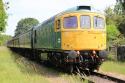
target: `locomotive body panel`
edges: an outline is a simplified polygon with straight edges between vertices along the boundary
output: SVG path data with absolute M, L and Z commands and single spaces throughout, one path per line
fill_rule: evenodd
M 55 28 L 54 25 L 55 27 L 54 21 L 55 23 L 55 18 L 48 20 L 47 21 L 42 23 L 41 25 L 37 26 L 37 28 L 33 30 L 33 38 L 34 42 L 33 40 L 34 44 L 34 47 L 32 48 L 37 49 L 49 49 L 47 50 L 56 49 L 61 49 L 61 46 L 60 48 L 61 44 L 62 43 L 58 44 L 57 41 L 58 43 L 58 38 L 62 39 L 59 37 L 61 37 L 61 33 L 59 32 L 55 32 Z
M 68 31 L 63 31 L 62 34 L 62 49 L 67 50 L 105 50 L 106 48 L 106 36 L 105 32 L 101 31 L 97 32 L 99 31 L 74 31 L 76 32 L 72 31 L 70 31 L 66 32 Z

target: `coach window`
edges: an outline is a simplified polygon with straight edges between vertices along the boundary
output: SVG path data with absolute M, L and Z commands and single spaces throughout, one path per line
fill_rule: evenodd
M 94 19 L 94 28 L 99 29 L 103 29 L 105 26 L 104 19 L 100 17 L 95 16 Z
M 84 29 L 89 28 L 91 27 L 91 21 L 90 23 L 91 19 L 90 21 L 90 16 L 81 16 L 80 19 L 80 24 L 81 28 L 86 28 Z
M 37 43 L 36 37 L 37 37 L 36 29 L 35 31 L 34 42 L 35 43 Z
M 77 28 L 77 17 L 75 16 L 71 16 L 69 17 L 65 17 L 64 20 L 64 28 L 70 29 L 75 28 Z

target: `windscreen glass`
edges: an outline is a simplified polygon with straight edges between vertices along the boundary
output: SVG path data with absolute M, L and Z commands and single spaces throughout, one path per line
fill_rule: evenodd
M 100 17 L 96 17 L 95 15 L 94 20 L 94 28 L 99 29 L 103 29 L 105 26 L 104 19 Z
M 69 17 L 65 17 L 64 20 L 64 28 L 76 28 L 77 26 L 77 17 L 76 16 L 73 16 Z
M 80 24 L 81 28 L 90 28 L 90 22 L 91 24 L 90 20 L 90 16 L 81 16 L 80 19 Z

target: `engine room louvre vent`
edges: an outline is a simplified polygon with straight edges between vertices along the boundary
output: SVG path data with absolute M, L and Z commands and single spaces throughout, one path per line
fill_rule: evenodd
M 79 6 L 78 5 L 77 10 L 91 10 L 91 7 L 89 6 Z

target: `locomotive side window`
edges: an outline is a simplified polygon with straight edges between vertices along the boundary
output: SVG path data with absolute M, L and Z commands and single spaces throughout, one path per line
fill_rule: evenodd
M 104 20 L 103 18 L 95 16 L 94 19 L 94 28 L 99 29 L 103 29 L 105 25 Z
M 90 25 L 91 21 L 90 23 L 91 19 L 90 21 L 90 16 L 81 16 L 80 19 L 80 24 L 81 28 L 90 28 L 91 24 Z
M 77 17 L 76 16 L 73 16 L 69 17 L 65 17 L 64 20 L 64 28 L 76 28 L 77 26 Z
M 56 28 L 58 31 L 61 27 L 61 23 L 60 20 L 57 20 L 56 23 Z

